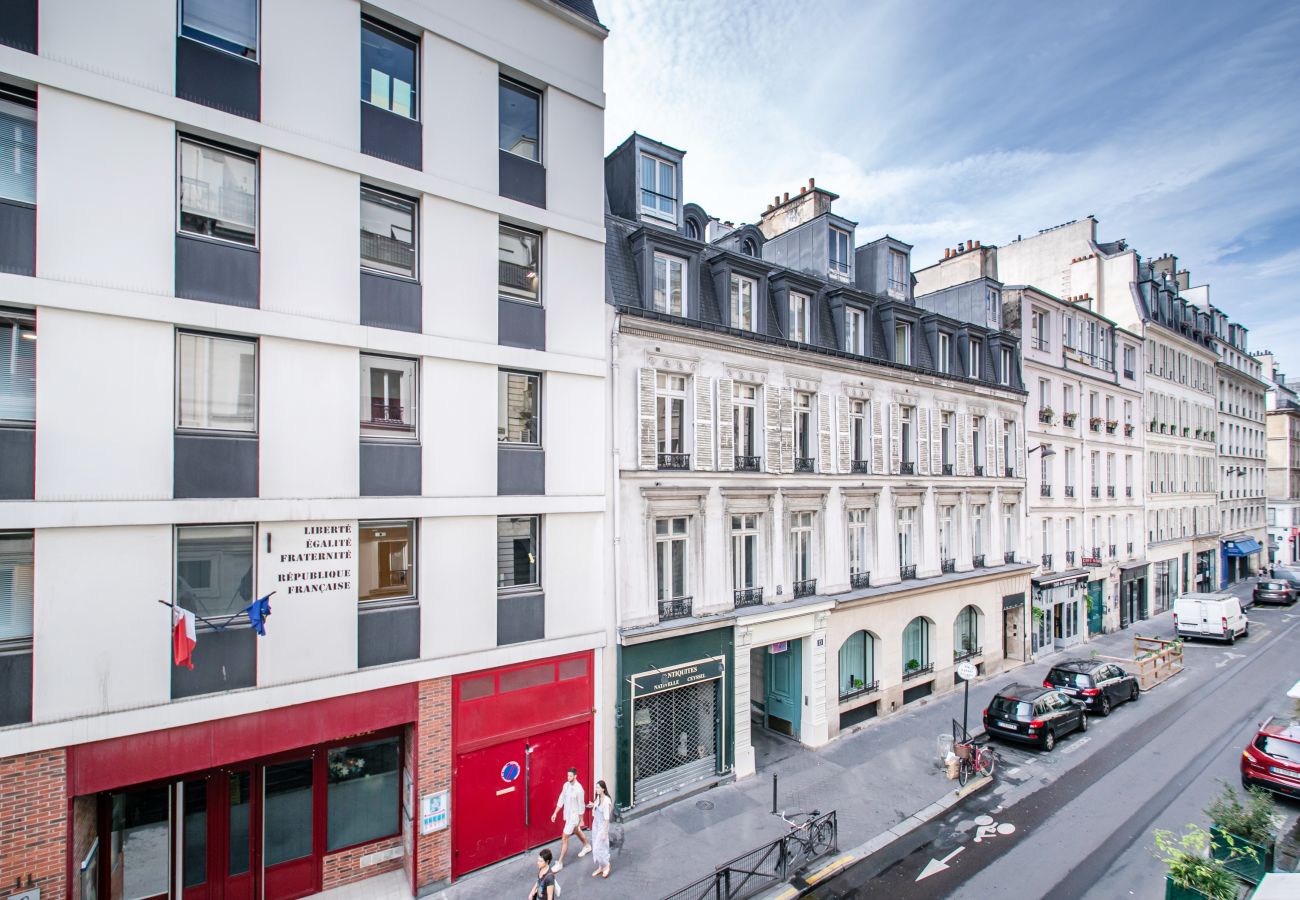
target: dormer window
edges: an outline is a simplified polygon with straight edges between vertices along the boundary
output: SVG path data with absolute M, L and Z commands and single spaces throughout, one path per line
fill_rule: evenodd
M 982 370 L 982 344 L 972 340 L 969 344 L 968 377 L 974 379 L 980 379 Z
M 1011 386 L 1011 374 L 1012 356 L 1010 348 L 1000 348 L 999 382 L 1004 386 Z
M 734 274 L 730 278 L 730 310 L 731 316 L 730 323 L 732 327 L 752 331 L 755 326 L 755 305 L 756 283 L 753 279 Z
M 949 374 L 951 370 L 951 339 L 948 334 L 940 333 L 938 336 L 938 350 L 936 364 L 937 371 L 944 374 Z
M 986 314 L 988 321 L 995 326 L 999 321 L 1001 304 L 999 291 L 993 288 L 986 288 Z
M 900 323 L 895 326 L 894 341 L 894 362 L 904 364 L 911 364 L 911 325 L 906 323 Z
M 701 238 L 699 226 L 694 219 L 688 218 L 685 223 L 686 235 L 689 239 L 699 241 Z
M 831 273 L 837 273 L 847 276 L 850 268 L 851 238 L 849 233 L 843 230 L 831 227 L 830 232 L 830 245 L 829 266 Z
M 850 308 L 845 310 L 845 350 L 850 353 L 865 355 L 866 316 L 862 310 Z
M 676 181 L 674 164 L 656 157 L 643 153 L 640 159 L 641 205 L 642 211 L 658 217 L 676 220 Z
M 810 312 L 811 304 L 809 296 L 791 291 L 789 295 L 789 339 L 802 343 L 810 343 L 811 327 Z
M 907 258 L 905 254 L 899 251 L 891 250 L 889 254 L 888 285 L 889 293 L 905 297 L 907 286 Z
M 748 256 L 757 258 L 759 254 L 756 244 L 752 238 L 745 238 L 742 242 L 741 249 L 742 253 Z
M 654 253 L 654 281 L 653 304 L 656 311 L 684 317 L 687 301 L 685 283 L 686 262 L 679 258 L 669 256 L 659 253 Z

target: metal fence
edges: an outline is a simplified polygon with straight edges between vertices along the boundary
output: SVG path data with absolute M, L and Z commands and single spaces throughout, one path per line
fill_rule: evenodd
M 837 813 L 833 810 L 810 821 L 768 844 L 737 857 L 719 867 L 711 874 L 666 896 L 662 900 L 746 900 L 786 881 L 813 862 L 838 851 Z

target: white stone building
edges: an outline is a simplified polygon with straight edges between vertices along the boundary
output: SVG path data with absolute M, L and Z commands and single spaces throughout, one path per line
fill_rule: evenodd
M 1266 401 L 1266 431 L 1268 563 L 1300 564 L 1300 395 L 1295 382 L 1288 382 L 1270 351 L 1260 351 L 1253 354 L 1260 363 L 1267 384 Z

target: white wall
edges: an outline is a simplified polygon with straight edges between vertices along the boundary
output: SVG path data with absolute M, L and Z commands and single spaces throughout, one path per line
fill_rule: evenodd
M 492 345 L 497 344 L 497 299 L 498 215 L 429 195 L 422 200 L 421 279 L 423 286 L 423 328 L 426 333 Z
M 599 512 L 573 514 L 552 514 L 545 517 L 542 547 L 543 561 L 543 585 L 546 597 L 545 635 L 549 639 L 588 632 L 600 624 L 608 607 L 604 593 L 604 572 L 600 562 L 605 556 L 603 517 Z
M 427 32 L 420 51 L 424 88 L 421 110 L 424 123 L 423 146 L 425 171 L 492 194 L 498 192 L 498 62 L 435 34 Z M 439 89 L 444 85 L 456 87 L 450 90 Z
M 603 273 L 604 259 L 604 245 L 552 229 L 545 235 L 544 246 L 543 292 L 546 309 L 546 346 L 548 351 L 586 356 L 603 356 L 607 340 L 605 317 L 595 312 L 604 301 L 605 285 Z
M 423 427 L 422 434 L 424 488 L 427 494 L 459 497 L 497 495 L 497 413 L 498 373 L 496 367 L 427 357 L 422 366 Z
M 262 121 L 273 126 L 353 149 L 359 148 L 360 96 L 360 5 L 354 2 L 321 2 L 317 0 L 277 0 L 261 4 Z
M 172 0 L 135 0 L 129 3 L 107 3 L 100 0 L 43 0 L 39 5 L 39 40 L 41 57 L 58 60 L 167 93 L 173 92 L 175 83 L 174 66 L 177 27 L 177 3 Z
M 604 379 L 554 372 L 546 376 L 544 387 L 545 402 L 543 423 L 546 457 L 546 492 L 553 495 L 600 495 L 604 494 L 607 439 L 601 426 L 604 420 L 605 384 Z
M 421 652 L 426 658 L 466 653 L 496 646 L 496 551 L 497 521 L 495 516 L 474 516 L 421 519 L 420 554 Z
M 579 218 L 588 218 L 592 210 L 603 208 L 604 170 L 603 166 L 602 135 L 603 120 L 602 111 L 558 89 L 552 88 L 545 92 L 543 138 L 545 150 L 543 158 L 547 171 L 547 209 Z

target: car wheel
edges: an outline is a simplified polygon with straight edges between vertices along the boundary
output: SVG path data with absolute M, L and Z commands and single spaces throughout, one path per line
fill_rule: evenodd
M 1227 638 L 1227 642 L 1230 646 L 1235 644 L 1236 636 L 1235 632 L 1230 631 Z
M 1078 729 L 1081 732 L 1086 732 L 1088 728 L 1088 718 L 1086 712 L 1081 714 Z
M 1109 716 L 1111 712 L 1111 702 L 1108 696 L 1103 695 L 1101 703 L 1100 712 L 1102 716 Z
M 1051 752 L 1054 748 L 1056 744 L 1056 739 L 1053 731 L 1050 730 L 1045 733 L 1042 743 L 1043 749 L 1047 752 Z
M 1130 694 L 1129 700 L 1135 702 L 1140 698 L 1140 690 L 1138 685 L 1136 682 L 1132 684 Z

